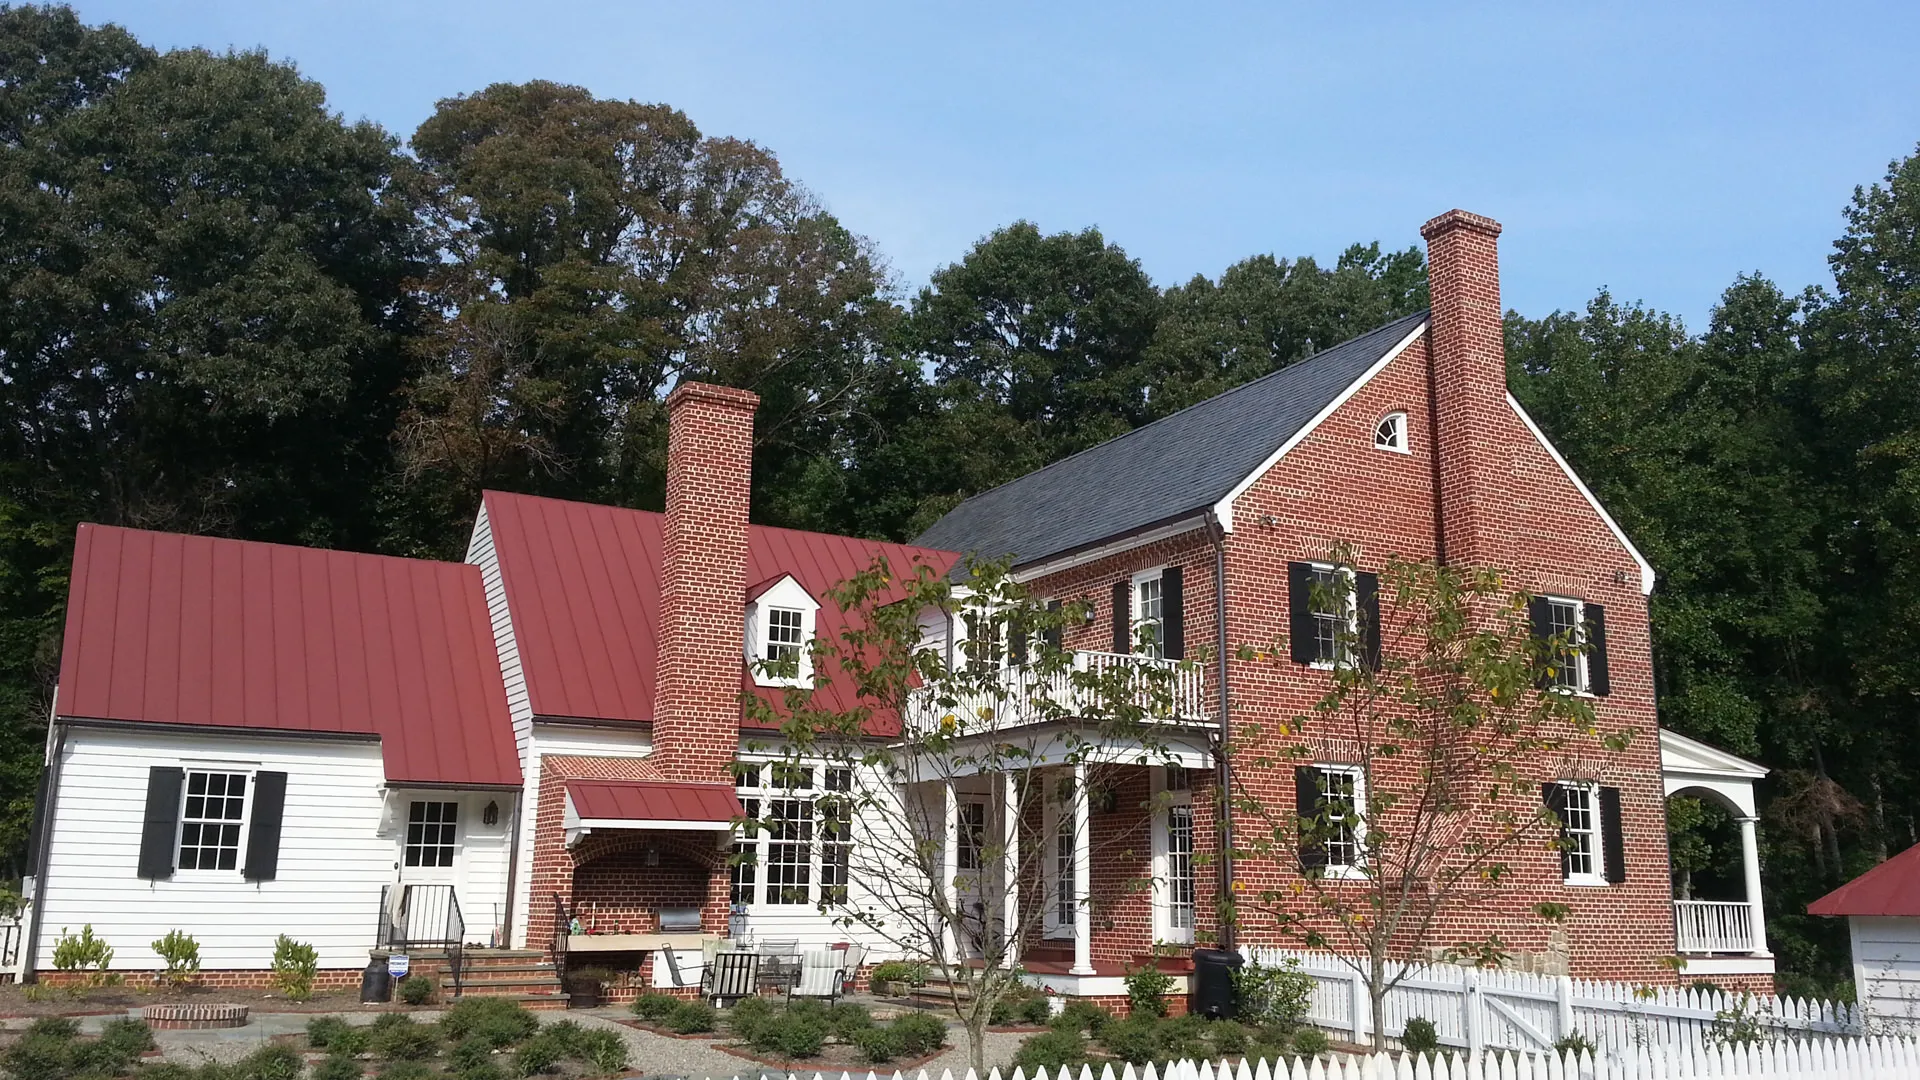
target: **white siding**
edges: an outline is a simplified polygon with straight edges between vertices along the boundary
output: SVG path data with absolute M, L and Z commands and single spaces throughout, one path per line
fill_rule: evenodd
M 383 763 L 378 743 L 173 734 L 74 728 L 65 746 L 45 879 L 39 885 L 43 919 L 37 965 L 51 970 L 53 944 L 64 928 L 77 933 L 87 923 L 115 949 L 114 968 L 147 969 L 164 966 L 149 945 L 175 927 L 193 935 L 199 943 L 205 969 L 266 968 L 277 936 L 283 933 L 316 946 L 321 968 L 364 967 L 375 932 L 381 888 L 393 879 L 394 841 L 377 835 L 382 815 Z M 288 781 L 277 878 L 248 883 L 235 871 L 179 871 L 169 880 L 147 881 L 137 875 L 149 767 L 203 764 L 287 772 Z
M 1920 1031 L 1920 918 L 1854 917 L 1849 919 L 1858 1003 L 1863 1007 L 1870 1028 L 1885 1027 L 1912 1033 Z
M 505 915 L 507 867 L 511 841 L 510 832 L 517 792 L 463 792 L 440 789 L 399 789 L 390 792 L 388 812 L 380 835 L 400 881 L 453 883 L 465 928 L 464 941 L 470 945 L 495 943 Z M 416 800 L 458 803 L 456 866 L 446 870 L 426 870 L 404 866 L 405 832 L 410 803 Z M 485 809 L 490 803 L 496 806 L 496 822 L 490 826 L 485 823 Z
M 529 722 L 530 735 L 523 764 L 525 793 L 518 837 L 519 866 L 512 905 L 514 916 L 511 937 L 515 948 L 528 948 L 526 914 L 530 909 L 534 838 L 539 797 L 542 759 L 547 755 L 644 757 L 651 753 L 650 732 L 638 726 L 611 728 L 542 724 L 535 730 Z
M 518 652 L 512 622 L 484 500 L 481 505 L 465 562 L 480 569 L 494 637 L 499 658 L 519 760 L 525 770 L 529 760 L 528 752 L 531 736 L 532 712 L 525 675 Z

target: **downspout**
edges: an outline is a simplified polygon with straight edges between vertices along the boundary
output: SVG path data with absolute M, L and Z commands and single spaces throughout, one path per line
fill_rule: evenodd
M 1218 722 L 1216 757 L 1217 786 L 1221 794 L 1219 829 L 1221 845 L 1219 890 L 1221 898 L 1228 904 L 1233 903 L 1234 864 L 1233 859 L 1233 820 L 1231 796 L 1232 777 L 1229 750 L 1231 742 L 1228 684 L 1227 588 L 1224 543 L 1225 531 L 1217 515 L 1209 511 L 1207 518 L 1213 541 L 1216 636 L 1216 664 L 1218 691 Z M 1218 943 L 1221 949 L 1232 950 L 1235 946 L 1235 929 L 1233 919 L 1221 923 Z
M 36 848 L 34 863 L 34 894 L 31 901 L 26 939 L 22 944 L 20 976 L 22 982 L 37 982 L 37 948 L 42 927 L 42 917 L 48 892 L 47 874 L 61 767 L 67 733 L 67 727 L 60 723 L 56 714 L 50 717 L 49 741 L 51 752 L 45 766 L 47 770 L 45 794 L 39 810 L 40 820 L 35 822 Z M 57 687 L 55 693 L 57 707 Z
M 524 803 L 525 785 L 523 777 L 521 790 L 515 793 L 508 831 L 509 860 L 507 869 L 505 898 L 500 926 L 501 939 L 497 945 L 501 948 L 512 948 L 512 934 L 513 908 L 519 860 L 518 855 L 520 847 L 519 838 L 522 807 Z M 531 945 L 531 927 L 528 941 Z

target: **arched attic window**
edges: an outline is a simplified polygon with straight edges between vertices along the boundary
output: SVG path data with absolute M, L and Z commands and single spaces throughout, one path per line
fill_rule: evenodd
M 1403 454 L 1410 453 L 1408 442 L 1407 417 L 1405 412 L 1397 411 L 1388 414 L 1381 418 L 1376 427 L 1374 438 L 1375 448 Z

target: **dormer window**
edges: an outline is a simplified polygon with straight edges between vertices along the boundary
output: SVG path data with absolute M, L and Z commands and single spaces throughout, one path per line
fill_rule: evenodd
M 1393 412 L 1381 418 L 1377 425 L 1374 440 L 1375 448 L 1398 453 L 1409 453 L 1407 430 L 1407 418 L 1405 412 Z
M 819 602 L 790 575 L 781 575 L 749 590 L 746 624 L 745 654 L 756 684 L 767 687 L 807 685 L 812 679 L 810 644 L 814 636 Z

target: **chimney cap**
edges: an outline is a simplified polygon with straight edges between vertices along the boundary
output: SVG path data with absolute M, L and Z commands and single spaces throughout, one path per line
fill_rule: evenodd
M 1502 231 L 1502 224 L 1490 218 L 1457 208 L 1448 211 L 1426 222 L 1421 229 L 1422 238 L 1431 241 L 1441 235 L 1460 229 L 1468 229 L 1496 238 Z
M 665 403 L 669 412 L 695 399 L 715 405 L 748 411 L 756 410 L 759 400 L 758 395 L 748 390 L 697 382 L 681 382 L 669 394 Z

